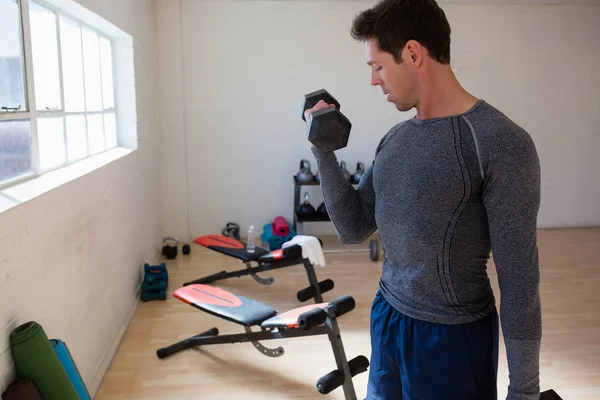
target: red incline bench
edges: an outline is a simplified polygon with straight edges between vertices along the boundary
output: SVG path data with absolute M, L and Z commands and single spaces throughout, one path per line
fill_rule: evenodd
M 330 302 L 314 304 L 296 308 L 280 314 L 276 310 L 265 304 L 245 297 L 236 295 L 220 288 L 202 284 L 190 284 L 174 291 L 174 297 L 198 309 L 231 322 L 244 326 L 245 333 L 220 335 L 216 327 L 167 347 L 157 350 L 157 356 L 162 359 L 182 350 L 197 346 L 251 342 L 261 354 L 272 357 L 282 356 L 285 350 L 281 347 L 273 348 L 266 347 L 259 341 L 320 335 L 327 335 L 331 344 L 337 368 L 317 380 L 317 390 L 324 395 L 342 385 L 346 400 L 357 400 L 351 377 L 368 370 L 369 360 L 361 354 L 348 362 L 346 356 L 337 322 L 337 318 L 353 310 L 356 304 L 351 296 L 343 296 Z M 260 329 L 253 331 L 252 327 Z
M 217 252 L 241 260 L 247 268 L 229 272 L 223 271 L 189 282 L 184 283 L 184 286 L 195 284 L 208 284 L 219 280 L 250 275 L 260 284 L 269 285 L 275 281 L 273 277 L 265 278 L 258 276 L 257 273 L 298 265 L 303 265 L 306 270 L 309 286 L 297 292 L 297 299 L 301 302 L 314 298 L 316 303 L 323 302 L 322 294 L 333 289 L 335 283 L 329 279 L 318 282 L 314 268 L 310 260 L 303 258 L 302 247 L 298 244 L 270 252 L 263 248 L 257 246 L 254 253 L 247 252 L 245 243 L 230 237 L 219 235 L 205 235 L 195 239 L 196 243 Z

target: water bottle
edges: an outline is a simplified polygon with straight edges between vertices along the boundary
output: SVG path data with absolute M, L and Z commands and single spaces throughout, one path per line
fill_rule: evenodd
M 250 224 L 248 231 L 248 237 L 246 251 L 249 253 L 254 253 L 255 249 L 254 232 L 254 226 Z

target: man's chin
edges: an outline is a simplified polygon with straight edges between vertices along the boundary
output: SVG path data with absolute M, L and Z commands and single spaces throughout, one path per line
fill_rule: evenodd
M 405 112 L 409 111 L 414 107 L 406 104 L 402 104 L 394 103 L 395 106 L 397 110 L 401 112 Z

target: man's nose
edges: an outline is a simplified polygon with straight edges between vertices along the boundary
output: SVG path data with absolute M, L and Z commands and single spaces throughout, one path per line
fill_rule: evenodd
M 380 84 L 380 80 L 375 72 L 372 72 L 371 77 L 371 84 L 372 86 L 376 86 Z

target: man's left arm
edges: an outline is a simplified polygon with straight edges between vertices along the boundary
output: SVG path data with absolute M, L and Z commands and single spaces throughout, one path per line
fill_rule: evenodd
M 500 292 L 500 316 L 507 355 L 509 374 L 508 400 L 538 400 L 540 391 L 539 382 L 539 357 L 542 327 L 539 285 L 539 269 L 537 239 L 537 218 L 540 202 L 540 165 L 536 149 L 532 139 L 525 131 L 515 129 L 500 138 L 490 150 L 484 187 L 483 199 L 488 217 L 493 259 L 497 269 Z

